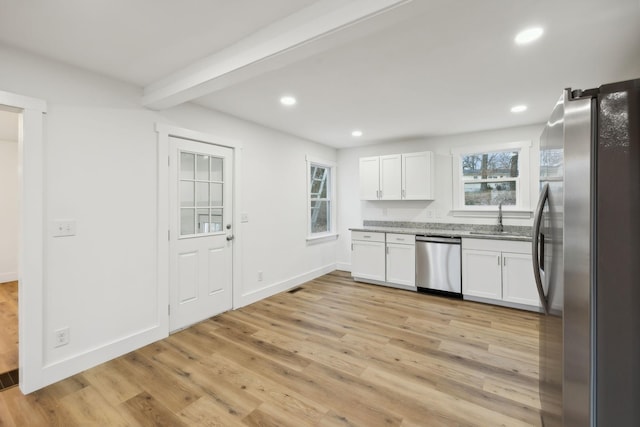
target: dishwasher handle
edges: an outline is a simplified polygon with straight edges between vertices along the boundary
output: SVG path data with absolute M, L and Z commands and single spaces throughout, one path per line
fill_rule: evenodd
M 457 244 L 461 244 L 461 238 L 457 237 L 450 237 L 428 236 L 416 236 L 416 242 L 427 242 L 436 243 Z

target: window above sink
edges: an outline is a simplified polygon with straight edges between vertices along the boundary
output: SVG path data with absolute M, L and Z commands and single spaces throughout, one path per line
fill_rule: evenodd
M 531 217 L 530 200 L 530 156 L 531 140 L 482 146 L 460 147 L 452 150 L 453 172 L 453 215 L 458 216 L 482 217 L 495 216 L 501 203 L 505 216 L 527 218 Z

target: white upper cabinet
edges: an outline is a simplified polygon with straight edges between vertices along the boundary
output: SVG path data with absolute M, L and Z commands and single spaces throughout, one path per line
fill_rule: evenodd
M 433 154 L 429 152 L 399 154 L 376 157 L 360 158 L 360 194 L 362 200 L 433 200 L 434 177 L 433 172 Z
M 380 182 L 379 178 L 380 172 L 380 161 L 379 157 L 368 157 L 359 159 L 360 196 L 362 200 L 377 200 L 379 197 Z
M 434 180 L 433 167 L 433 156 L 432 152 L 421 152 L 417 153 L 402 154 L 402 198 L 406 200 L 434 200 L 434 191 L 433 184 Z
M 401 185 L 402 179 L 402 155 L 399 154 L 395 155 L 380 156 L 380 200 L 400 200 L 402 197 Z

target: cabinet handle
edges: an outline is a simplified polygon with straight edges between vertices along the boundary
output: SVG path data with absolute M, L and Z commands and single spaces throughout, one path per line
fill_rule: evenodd
M 386 253 L 388 256 L 389 252 L 389 248 L 387 245 L 386 249 Z
M 501 263 L 500 261 L 500 257 L 498 254 L 497 259 L 497 264 L 499 267 Z
M 401 197 L 404 199 L 406 196 L 406 191 L 403 189 L 401 192 Z
M 503 257 L 503 266 L 506 266 L 506 257 Z
M 351 245 L 351 251 L 353 251 L 353 242 Z

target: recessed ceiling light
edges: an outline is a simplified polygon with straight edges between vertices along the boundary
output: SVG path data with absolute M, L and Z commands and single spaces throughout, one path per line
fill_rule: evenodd
M 280 99 L 281 104 L 285 105 L 286 106 L 292 106 L 296 104 L 297 102 L 296 98 L 292 96 L 282 96 Z
M 352 131 L 351 135 L 354 137 L 361 137 L 363 134 L 364 133 L 360 130 L 356 130 Z
M 542 36 L 544 30 L 540 27 L 533 27 L 524 30 L 518 33 L 515 38 L 515 42 L 518 44 L 527 44 L 536 40 Z
M 512 113 L 518 113 L 523 112 L 527 110 L 527 106 L 525 105 L 518 105 L 511 108 L 511 110 Z

